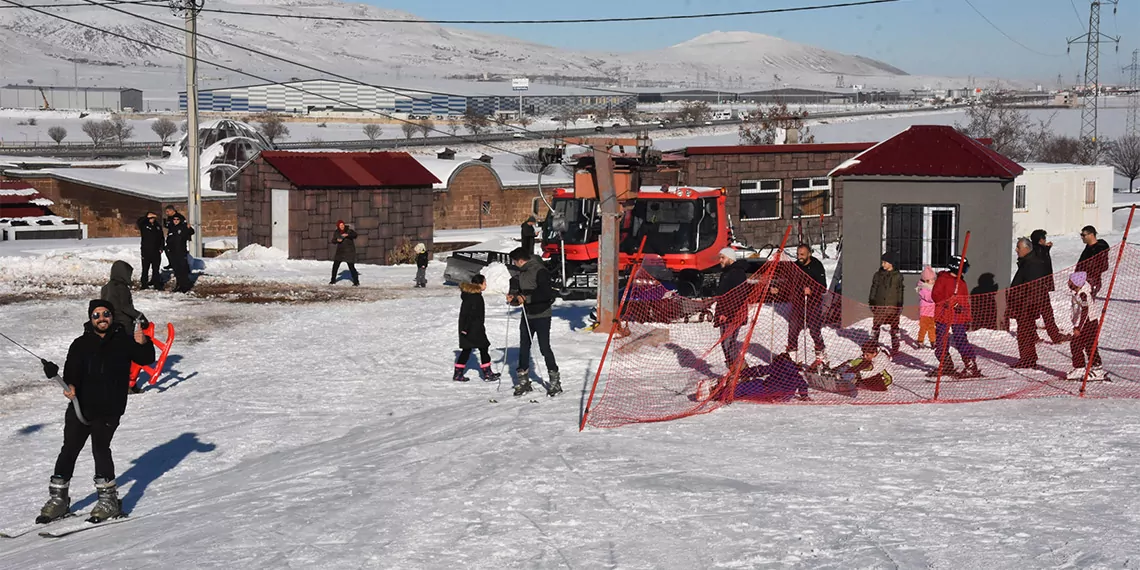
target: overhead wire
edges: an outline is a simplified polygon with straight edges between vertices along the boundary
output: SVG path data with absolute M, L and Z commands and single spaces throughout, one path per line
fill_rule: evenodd
M 90 3 L 84 2 L 76 3 L 40 4 L 29 4 L 16 6 L 10 5 L 0 6 L 0 9 L 35 8 L 52 8 L 75 7 L 90 7 Z M 134 5 L 139 6 L 143 6 L 168 7 L 168 0 L 106 0 L 102 4 Z
M 237 15 L 324 21 L 387 23 L 431 25 L 526 25 L 551 24 L 616 23 L 703 19 L 803 12 L 850 7 L 866 6 L 899 2 L 904 0 L 857 0 L 845 2 L 804 6 L 740 11 L 650 16 L 555 19 L 473 20 L 417 19 L 323 16 L 296 14 L 284 14 L 252 11 L 202 8 L 203 12 Z
M 1028 46 L 1007 33 L 998 26 L 984 14 L 969 0 L 964 0 L 969 7 L 992 27 L 1008 40 L 1028 51 L 1046 57 L 1063 57 L 1065 54 L 1051 54 L 1042 52 Z

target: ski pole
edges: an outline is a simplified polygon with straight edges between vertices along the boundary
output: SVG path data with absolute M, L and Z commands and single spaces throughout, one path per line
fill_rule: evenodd
M 509 347 L 509 338 L 511 314 L 511 308 L 508 306 L 506 317 L 506 329 L 504 337 L 504 348 L 502 362 L 498 372 L 499 376 L 496 391 L 500 391 L 501 387 L 501 377 L 507 363 L 507 354 Z
M 526 324 L 528 338 L 534 336 L 534 332 L 529 322 L 529 319 L 525 311 L 525 307 L 523 307 L 521 313 L 522 311 L 523 319 Z M 532 356 L 536 370 L 539 364 L 539 359 Z M 549 374 L 543 376 L 547 378 L 547 382 L 549 382 Z M 520 348 L 521 346 L 521 337 L 520 339 Z M 541 354 L 541 345 L 539 348 Z M 525 364 L 527 364 L 529 368 L 529 362 Z M 520 366 L 522 364 L 520 360 Z
M 42 363 L 47 361 L 41 357 L 13 339 L 2 333 L 0 333 L 0 337 L 4 338 L 23 350 L 34 357 L 41 360 Z
M 41 357 L 30 350 L 13 339 L 0 332 L 0 337 L 4 338 L 34 357 L 40 360 L 42 365 L 46 368 L 49 364 L 56 368 L 56 374 L 48 378 L 56 381 L 62 389 L 66 391 L 69 387 L 63 379 L 58 376 L 58 366 Z M 81 411 L 78 399 L 69 397 L 73 405 L 77 417 L 82 424 L 86 425 L 88 424 Z
M 806 354 L 807 338 L 807 309 L 808 295 L 804 294 L 803 318 L 800 339 L 804 348 L 804 353 Z M 806 355 L 802 361 L 806 364 Z

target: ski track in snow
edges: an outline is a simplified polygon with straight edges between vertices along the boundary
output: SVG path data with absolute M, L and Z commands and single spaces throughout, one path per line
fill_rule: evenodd
M 766 406 L 742 403 L 686 420 L 577 433 L 578 413 L 606 338 L 574 331 L 584 326 L 589 303 L 559 303 L 552 334 L 567 393 L 549 400 L 536 385 L 536 405 L 509 395 L 515 352 L 511 349 L 501 391 L 493 383 L 449 381 L 456 342 L 457 290 L 438 285 L 444 265 L 436 262 L 426 291 L 407 289 L 414 267 L 365 267 L 365 286 L 397 289 L 397 299 L 361 303 L 243 304 L 149 292 L 136 295 L 136 306 L 156 322 L 174 321 L 179 335 L 160 383 L 133 397 L 113 444 L 124 505 L 146 519 L 57 539 L 28 536 L 0 541 L 1 568 L 430 568 L 959 568 L 1132 567 L 1140 554 L 1140 494 L 1134 480 L 1140 461 L 1139 401 L 1028 400 L 945 405 L 859 406 Z M 46 497 L 47 479 L 60 444 L 64 400 L 31 358 L 6 341 L 0 351 L 0 434 L 9 484 L 0 489 L 0 528 L 32 518 Z M 97 286 L 71 285 L 63 298 L 4 304 L 2 331 L 62 365 L 68 342 L 80 333 L 86 296 L 97 295 Z M 0 258 L 0 293 L 23 291 L 32 273 L 100 277 L 119 250 L 113 245 L 92 248 L 63 270 L 60 254 Z M 255 259 L 208 263 L 207 272 L 238 281 L 257 274 L 309 288 L 323 286 L 329 264 Z M 507 307 L 488 294 L 486 322 L 497 370 L 502 357 Z M 84 453 L 73 480 L 73 508 L 90 507 L 94 499 L 91 458 Z M 1054 265 L 1063 268 L 1080 247 L 1058 237 Z M 510 346 L 517 346 L 517 315 L 512 316 Z

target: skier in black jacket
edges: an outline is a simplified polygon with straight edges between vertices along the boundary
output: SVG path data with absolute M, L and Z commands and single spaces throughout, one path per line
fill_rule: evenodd
M 497 381 L 500 375 L 491 371 L 490 343 L 485 326 L 485 307 L 482 293 L 487 287 L 485 277 L 480 274 L 475 274 L 469 283 L 460 283 L 461 305 L 458 324 L 460 352 L 455 364 L 453 381 L 468 381 L 464 374 L 472 351 L 476 349 L 480 352 L 480 376 L 485 381 Z
M 1102 287 L 1102 275 L 1108 268 L 1108 252 L 1111 248 L 1106 241 L 1097 237 L 1097 231 L 1094 226 L 1088 225 L 1081 230 L 1081 237 L 1086 246 L 1082 252 L 1076 267 L 1076 271 L 1084 271 L 1087 275 L 1087 281 L 1094 297 Z
M 137 220 L 137 226 L 140 232 L 141 240 L 141 251 L 142 267 L 140 277 L 140 289 L 146 289 L 152 286 L 156 289 L 162 289 L 163 285 L 160 276 L 161 258 L 165 245 L 165 240 L 162 227 L 158 223 L 157 214 L 153 212 L 147 212 L 145 216 L 141 217 Z
M 64 442 L 57 459 L 49 487 L 50 498 L 41 510 L 36 522 L 45 523 L 68 514 L 70 506 L 69 484 L 74 472 L 75 463 L 88 438 L 92 439 L 92 451 L 95 462 L 95 485 L 99 498 L 91 512 L 92 519 L 101 521 L 121 514 L 121 505 L 117 495 L 114 466 L 110 444 L 121 417 L 125 412 L 130 379 L 131 363 L 145 365 L 155 361 L 154 344 L 137 328 L 133 334 L 113 321 L 114 307 L 103 299 L 89 302 L 88 319 L 84 326 L 84 334 L 72 342 L 65 362 L 63 379 L 68 386 L 63 395 L 78 402 L 88 424 L 81 423 L 75 412 L 73 405 L 69 404 L 65 415 Z
M 354 286 L 359 286 L 359 275 L 355 267 L 356 259 L 355 240 L 358 234 L 342 220 L 338 220 L 331 240 L 336 246 L 332 274 L 329 284 L 333 285 L 337 282 L 339 267 L 342 262 L 346 263 L 349 269 L 352 280 Z
M 723 269 L 718 283 L 716 307 L 714 322 L 721 331 L 722 349 L 727 366 L 730 370 L 740 355 L 741 343 L 737 337 L 740 330 L 747 318 L 746 303 L 748 291 L 736 290 L 748 280 L 747 264 L 736 260 L 736 251 L 729 247 L 725 247 L 719 251 L 718 262 Z
M 176 280 L 176 292 L 186 293 L 190 291 L 192 284 L 189 278 L 190 270 L 188 256 L 188 242 L 194 234 L 194 229 L 185 224 L 182 215 L 177 213 L 172 216 L 172 222 L 167 238 L 167 256 L 173 269 Z
M 539 346 L 549 374 L 547 392 L 550 397 L 562 392 L 559 369 L 550 342 L 552 311 L 555 295 L 549 272 L 542 260 L 520 247 L 513 250 L 509 255 L 512 264 L 518 271 L 518 276 L 513 279 L 506 301 L 513 306 L 522 305 L 524 314 L 520 322 L 520 335 L 519 356 L 517 368 L 518 383 L 513 394 L 519 396 L 532 390 L 529 374 L 532 337 L 537 336 Z

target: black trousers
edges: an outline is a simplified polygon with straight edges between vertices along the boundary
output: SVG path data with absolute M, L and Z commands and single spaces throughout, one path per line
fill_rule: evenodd
M 64 442 L 55 465 L 54 475 L 68 480 L 72 478 L 77 458 L 90 437 L 95 466 L 95 478 L 115 479 L 115 469 L 112 457 L 111 442 L 119 423 L 119 418 L 88 418 L 89 425 L 82 424 L 74 413 L 73 407 L 69 405 L 65 415 Z
M 473 349 L 471 348 L 463 348 L 458 356 L 456 363 L 456 367 L 466 367 L 468 361 L 472 353 Z M 480 361 L 481 365 L 485 365 L 490 364 L 491 358 L 487 347 L 479 347 Z
M 792 312 L 789 316 L 788 337 L 787 346 L 788 350 L 798 350 L 798 344 L 803 328 L 808 328 L 816 350 L 823 350 L 825 346 L 821 332 L 822 320 L 821 307 L 820 303 L 807 303 L 806 308 L 806 323 L 804 322 L 805 316 L 805 311 L 803 307 L 793 307 Z
M 550 346 L 550 337 L 551 317 L 534 318 L 525 316 L 520 321 L 520 339 L 518 369 L 530 369 L 532 337 L 537 335 L 538 342 L 540 350 L 545 360 L 546 368 L 551 372 L 557 372 L 558 368 L 553 351 Z
M 721 346 L 727 368 L 731 369 L 740 357 L 743 344 L 738 337 L 740 329 L 742 328 L 743 323 L 730 321 L 718 326 L 721 332 L 722 339 Z
M 190 272 L 188 257 L 187 255 L 167 255 L 171 264 L 176 281 L 176 291 L 181 292 L 189 292 L 192 286 L 189 276 Z
M 1099 352 L 1092 354 L 1093 346 L 1099 326 L 1099 321 L 1094 320 L 1085 323 L 1080 329 L 1078 333 L 1073 335 L 1070 341 L 1073 368 L 1084 368 L 1086 365 L 1086 359 L 1091 353 L 1092 367 L 1100 367 L 1102 364 Z
M 150 255 L 144 253 L 142 256 L 142 269 L 140 275 L 140 287 L 145 288 L 152 286 L 156 288 L 161 288 L 162 284 L 160 276 L 161 258 L 161 253 Z M 148 274 L 152 276 L 148 279 Z
M 353 262 L 345 262 L 351 274 L 353 283 L 359 283 L 359 275 Z M 341 261 L 334 261 L 331 280 L 335 282 L 337 280 Z

